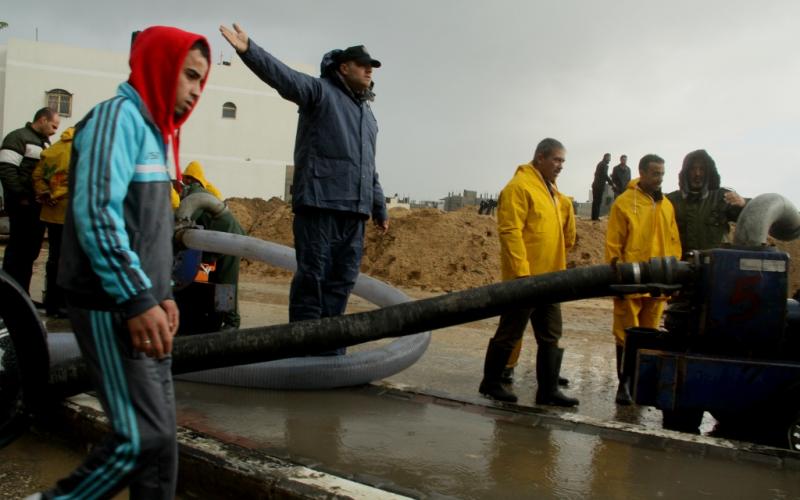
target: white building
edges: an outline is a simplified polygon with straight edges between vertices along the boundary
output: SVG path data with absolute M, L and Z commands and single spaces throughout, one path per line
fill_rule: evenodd
M 229 64 L 213 64 L 205 90 L 191 117 L 182 129 L 180 158 L 183 167 L 194 159 L 204 164 L 207 177 L 227 197 L 283 197 L 285 167 L 292 164 L 297 117 L 297 106 L 281 98 L 277 93 L 256 77 L 237 57 Z M 119 83 L 126 80 L 129 72 L 127 54 L 16 39 L 11 39 L 7 46 L 0 46 L 0 128 L 3 136 L 31 120 L 36 110 L 49 105 L 56 107 L 62 115 L 60 132 L 79 121 L 94 105 L 113 96 Z M 311 67 L 295 67 L 310 74 Z

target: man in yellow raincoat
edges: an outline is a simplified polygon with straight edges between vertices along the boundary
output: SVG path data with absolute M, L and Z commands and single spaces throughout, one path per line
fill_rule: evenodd
M 46 278 L 44 302 L 46 314 L 51 317 L 66 317 L 66 302 L 63 292 L 56 282 L 62 235 L 68 202 L 68 182 L 74 127 L 70 127 L 62 133 L 58 142 L 41 153 L 40 159 L 32 173 L 32 181 L 36 199 L 41 205 L 40 220 L 46 224 L 48 237 L 48 258 L 46 264 Z
M 561 205 L 562 195 L 556 189 L 555 182 L 565 160 L 565 148 L 558 140 L 547 138 L 538 144 L 531 162 L 518 167 L 514 176 L 500 194 L 497 213 L 501 250 L 501 267 L 503 281 L 566 269 L 566 243 Z M 561 304 L 551 304 L 507 312 L 501 315 L 497 331 L 487 347 L 483 379 L 478 390 L 483 394 L 499 401 L 517 402 L 517 396 L 502 385 L 501 376 L 509 357 L 530 321 L 538 345 L 536 370 L 538 386 L 535 403 L 562 406 L 578 405 L 578 400 L 565 395 L 558 389 L 558 379 L 563 353 L 558 344 L 562 331 Z
M 637 262 L 646 261 L 653 257 L 681 256 L 681 243 L 673 206 L 661 191 L 664 169 L 664 160 L 656 155 L 648 154 L 639 161 L 639 178 L 630 182 L 625 191 L 615 201 L 611 208 L 606 239 L 605 259 L 609 262 Z M 614 299 L 613 331 L 615 338 L 619 383 L 616 399 L 617 404 L 628 405 L 632 403 L 629 384 L 621 375 L 622 359 L 626 328 L 635 327 L 658 328 L 665 303 L 666 297 L 652 297 L 648 294 L 633 294 Z
M 562 194 L 559 198 L 559 205 L 561 211 L 565 244 L 565 248 L 568 252 L 575 244 L 576 240 L 576 230 L 575 213 L 572 198 Z M 513 383 L 514 370 L 518 363 L 521 351 L 522 343 L 522 337 L 515 346 L 500 379 L 504 383 Z M 562 386 L 566 386 L 570 383 L 568 379 L 559 376 L 558 384 Z

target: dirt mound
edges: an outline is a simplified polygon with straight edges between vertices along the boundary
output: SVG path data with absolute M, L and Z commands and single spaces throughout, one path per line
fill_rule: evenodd
M 390 231 L 384 235 L 378 233 L 370 222 L 367 226 L 364 255 L 361 271 L 396 286 L 418 288 L 433 291 L 452 291 L 494 283 L 500 281 L 499 244 L 494 216 L 477 215 L 477 209 L 468 207 L 454 212 L 444 212 L 434 209 L 407 209 L 397 208 L 390 210 Z M 230 198 L 226 203 L 249 235 L 293 247 L 291 207 L 278 198 L 269 199 Z M 576 244 L 567 254 L 567 268 L 599 264 L 603 263 L 605 236 L 608 221 L 604 218 L 596 222 L 578 218 Z M 290 279 L 292 273 L 262 263 L 243 260 L 241 270 L 249 279 L 272 278 Z M 777 243 L 778 248 L 789 253 L 795 263 L 800 256 L 800 240 L 789 243 Z M 793 265 L 790 270 L 790 294 L 800 287 L 800 265 Z
M 390 231 L 384 235 L 377 232 L 371 224 L 367 226 L 365 248 L 361 271 L 397 286 L 414 287 L 434 291 L 449 291 L 484 285 L 499 281 L 499 243 L 494 216 L 478 215 L 475 207 L 453 212 L 444 212 L 434 209 L 413 209 L 394 208 L 390 212 Z M 293 247 L 291 208 L 277 197 L 269 200 L 242 198 L 230 198 L 226 203 L 249 235 Z M 605 224 L 579 220 L 576 246 L 568 255 L 568 267 L 602 263 Z M 260 263 L 243 260 L 241 271 L 250 278 L 275 277 L 290 277 L 292 273 Z
M 267 201 L 259 198 L 230 198 L 226 200 L 227 205 L 240 224 L 249 236 L 293 247 L 292 223 L 293 217 L 290 206 L 276 196 Z M 240 272 L 251 278 L 291 278 L 291 272 L 262 263 L 243 259 L 240 266 Z

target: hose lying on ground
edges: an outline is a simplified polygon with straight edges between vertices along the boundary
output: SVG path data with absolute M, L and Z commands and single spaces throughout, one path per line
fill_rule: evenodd
M 366 351 L 352 352 L 343 356 L 313 356 L 287 359 L 201 371 L 177 376 L 181 380 L 246 387 L 272 389 L 322 389 L 360 385 L 391 376 L 413 365 L 424 353 L 430 343 L 430 332 L 425 332 L 396 339 L 389 343 Z M 193 229 L 187 229 L 178 232 L 178 238 L 189 248 L 243 257 L 291 270 L 295 269 L 294 249 L 285 246 L 251 237 L 218 232 Z M 360 274 L 353 293 L 381 307 L 407 302 L 411 299 L 402 292 L 376 279 Z M 50 334 L 48 340 L 52 364 L 81 355 L 73 334 Z

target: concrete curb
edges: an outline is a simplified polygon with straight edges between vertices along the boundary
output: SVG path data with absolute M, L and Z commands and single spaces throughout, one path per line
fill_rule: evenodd
M 233 444 L 223 442 L 187 428 L 178 427 L 178 440 L 180 453 L 178 490 L 184 498 L 313 499 L 358 499 L 399 500 L 407 497 L 276 458 Z M 58 425 L 53 422 L 46 424 L 45 432 L 54 433 L 79 446 L 97 442 L 108 429 L 107 421 L 103 414 L 98 401 L 93 397 L 83 394 L 69 399 L 62 404 L 56 418 Z

